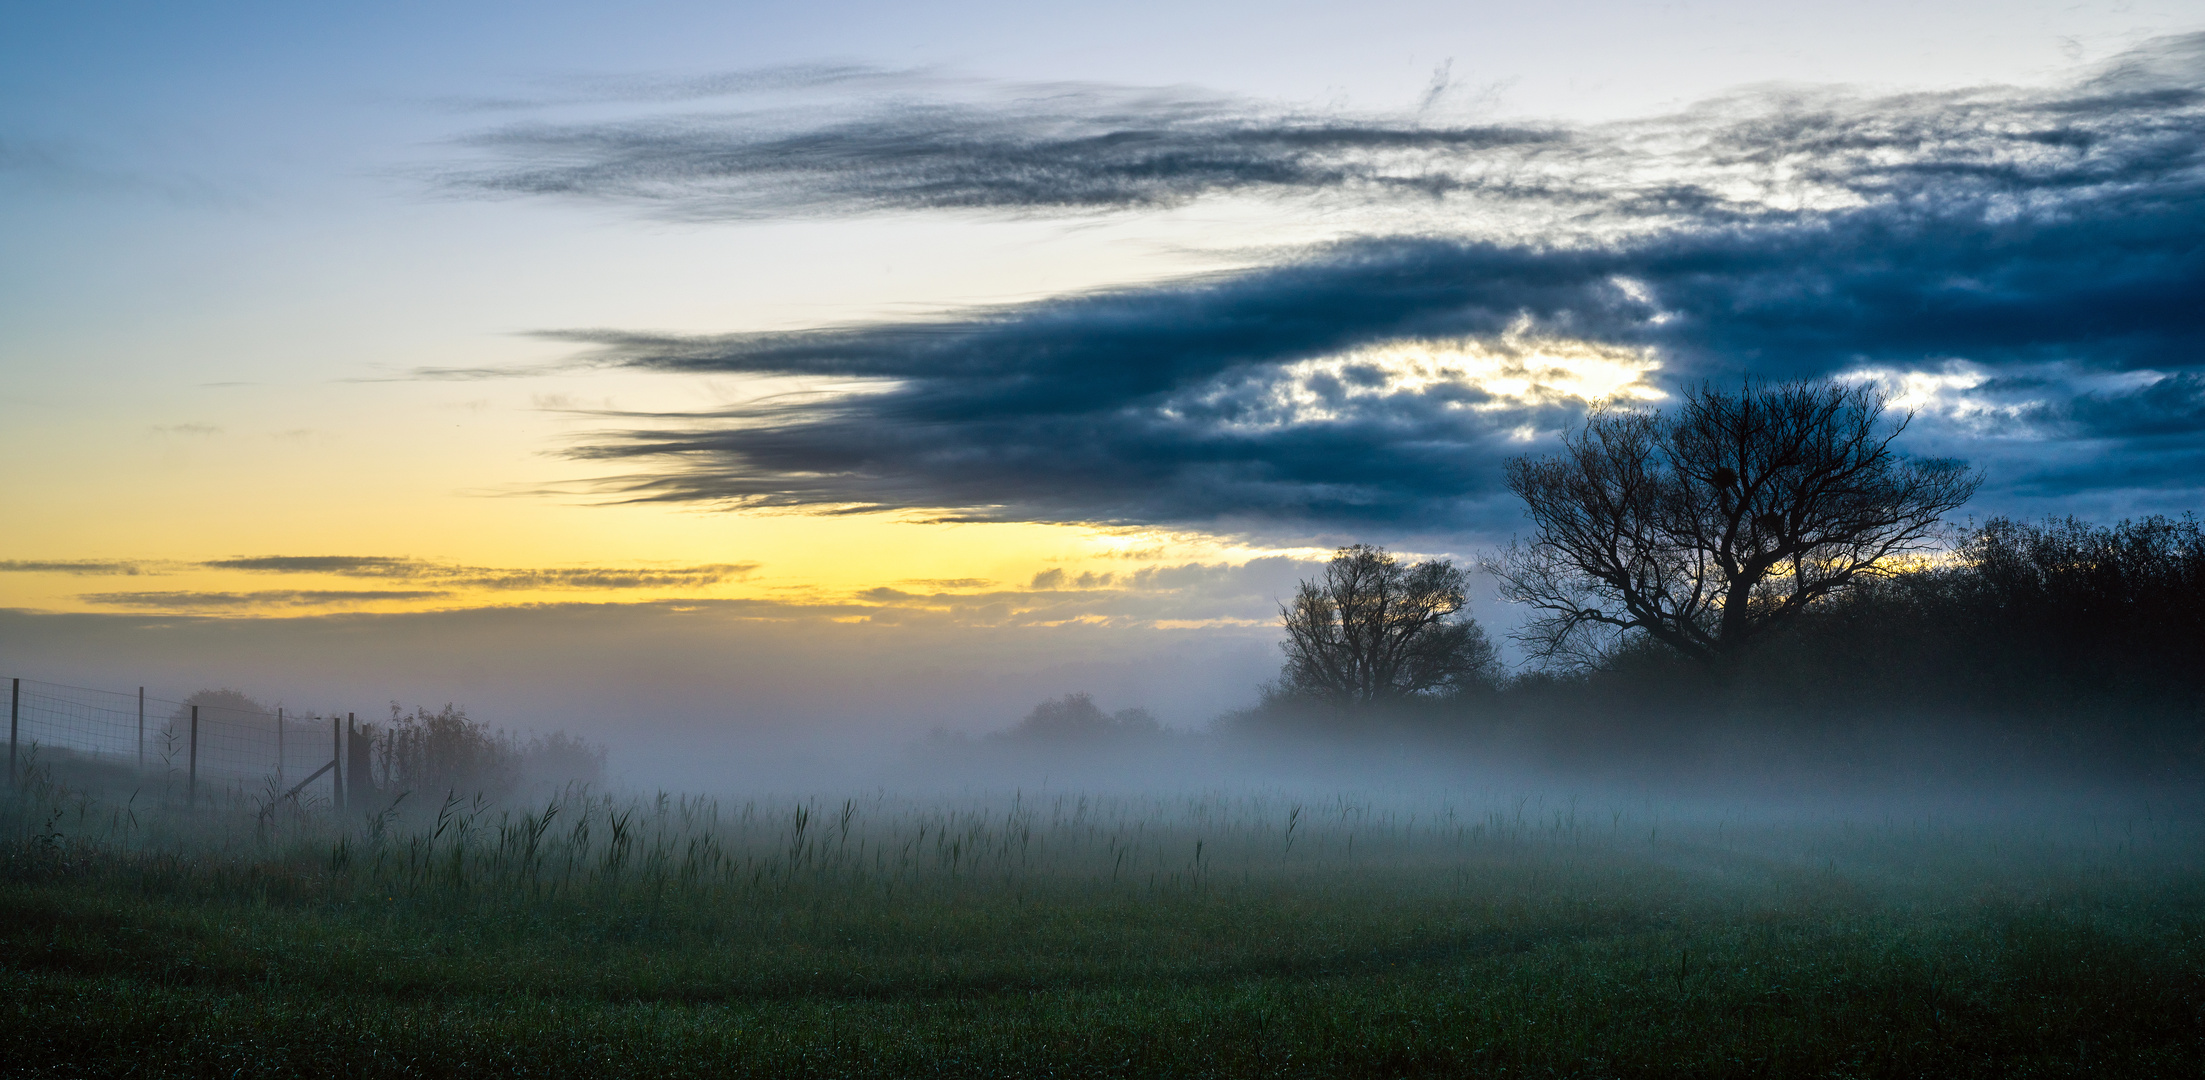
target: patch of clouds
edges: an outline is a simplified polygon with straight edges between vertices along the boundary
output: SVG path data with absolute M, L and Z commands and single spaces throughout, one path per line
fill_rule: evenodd
M 1914 451 L 1928 455 L 1965 456 L 1985 471 L 1987 482 L 1977 501 L 1978 516 L 1991 513 L 2112 518 L 2142 514 L 2188 512 L 2205 503 L 2205 378 L 2196 370 L 2109 369 L 2066 362 L 1997 366 L 1948 361 L 1915 369 L 1862 369 L 1847 375 L 1879 384 L 1911 418 L 1907 437 Z
M 441 177 L 453 191 L 597 199 L 691 221 L 940 210 L 1021 215 L 1131 212 L 1221 196 L 1433 207 L 1422 228 L 1267 254 L 1241 271 L 911 318 L 784 332 L 689 336 L 597 329 L 549 335 L 581 347 L 574 365 L 806 381 L 813 391 L 698 412 L 611 413 L 570 452 L 624 469 L 596 489 L 607 498 L 837 512 L 884 510 L 955 520 L 1049 521 L 1304 536 L 1345 528 L 1376 536 L 1505 532 L 1518 518 L 1499 476 L 1507 458 L 1541 449 L 1598 402 L 1657 406 L 1666 387 L 1749 378 L 1874 378 L 1919 418 L 1908 445 L 2024 468 L 1985 497 L 2065 487 L 2140 493 L 2126 505 L 2148 512 L 2193 489 L 2205 438 L 2198 384 L 2205 362 L 2205 34 L 2152 41 L 2063 85 L 1877 96 L 1823 89 L 1755 89 L 1640 122 L 1573 128 L 1480 127 L 1419 117 L 1305 113 L 1199 92 L 914 83 L 858 102 L 508 126 L 471 139 L 483 163 Z
M 1970 433 L 2043 440 L 2179 436 L 2205 430 L 2205 372 L 2144 369 L 2106 370 L 2065 363 L 1992 368 L 1956 359 L 1926 370 L 1862 369 L 1840 376 L 1850 381 L 1869 381 L 1884 389 L 1893 408 L 1903 410 L 1915 419 Z
M 1411 399 L 1426 398 L 1444 408 L 1494 412 L 1514 409 L 1659 401 L 1669 395 L 1648 380 L 1661 367 L 1650 349 L 1628 349 L 1535 334 L 1527 317 L 1491 339 L 1405 340 L 1360 347 L 1343 354 L 1238 372 L 1159 407 L 1166 416 L 1182 417 L 1198 412 L 1211 414 L 1227 427 L 1260 428 L 1347 421 L 1361 414 L 1395 412 Z
M 1872 383 L 1886 395 L 1889 406 L 1914 420 L 1939 423 L 1975 434 L 2015 434 L 2027 431 L 2030 418 L 2042 410 L 2045 403 L 2039 391 L 2047 384 L 2033 379 L 1998 378 L 1998 373 L 1981 365 L 1959 360 L 1951 360 L 1927 369 L 1864 368 L 1839 374 L 1841 381 Z
M 1797 86 L 1729 94 L 1671 115 L 1589 127 L 1454 122 L 1427 108 L 1392 114 L 1299 108 L 1198 90 L 1061 83 L 1024 85 L 860 68 L 739 72 L 704 80 L 627 79 L 605 84 L 657 87 L 591 99 L 682 103 L 731 96 L 721 111 L 648 110 L 571 121 L 535 120 L 472 133 L 461 143 L 477 160 L 436 171 L 434 182 L 452 193 L 607 201 L 682 220 L 747 220 L 908 210 L 953 210 L 1016 214 L 1142 211 L 1223 196 L 1344 198 L 1365 203 L 1453 206 L 1513 229 L 1536 219 L 1543 231 L 1743 222 L 1840 211 L 1915 197 L 1988 199 L 1993 217 L 2020 215 L 2071 192 L 2120 188 L 2147 159 L 2178 169 L 2184 124 L 2193 123 L 2203 35 L 2150 41 L 2056 89 L 1988 88 L 1878 96 Z

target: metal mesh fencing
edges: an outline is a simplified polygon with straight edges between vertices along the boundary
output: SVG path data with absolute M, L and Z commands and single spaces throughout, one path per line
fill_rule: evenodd
M 145 695 L 144 690 L 114 691 L 11 677 L 0 684 L 7 696 L 9 775 L 12 781 L 18 769 L 39 761 L 122 770 L 179 781 L 192 786 L 256 790 L 271 784 L 286 791 L 340 756 L 345 718 L 310 711 L 242 708 L 234 694 L 206 693 L 182 701 Z

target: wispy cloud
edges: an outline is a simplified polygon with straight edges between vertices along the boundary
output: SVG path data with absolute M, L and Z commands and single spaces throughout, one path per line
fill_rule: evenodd
M 615 567 L 492 568 L 399 557 L 325 555 L 321 556 L 258 556 L 209 561 L 199 564 L 207 569 L 292 574 L 317 574 L 435 584 L 453 589 L 524 590 L 625 590 L 703 587 L 741 578 L 757 569 L 755 562 L 664 567 L 623 568 Z
M 422 565 L 418 560 L 397 557 L 328 555 L 324 556 L 262 556 L 208 561 L 201 565 L 215 569 L 303 573 L 330 573 L 357 576 L 406 576 L 411 568 Z
M 394 556 L 260 556 L 180 565 L 186 569 L 370 579 L 405 587 L 363 589 L 171 590 L 116 591 L 79 594 L 78 599 L 94 606 L 193 614 L 246 615 L 285 612 L 351 611 L 395 604 L 410 606 L 428 602 L 480 605 L 484 593 L 592 592 L 611 593 L 699 589 L 746 576 L 756 564 L 727 564 L 649 568 L 566 567 L 562 568 L 489 568 L 396 557 Z
M 130 576 L 158 573 L 174 564 L 145 560 L 0 560 L 0 573 L 31 573 L 91 576 L 125 575 Z
M 1268 629 L 1275 619 L 1277 603 L 1315 564 L 1289 556 L 1268 556 L 1237 562 L 1151 564 L 1113 573 L 1046 571 L 1024 588 L 981 579 L 904 581 L 839 593 L 774 596 L 533 603 L 524 606 L 546 610 L 649 605 L 713 611 L 746 619 L 1004 627 L 1034 626 L 1237 626 Z M 290 617 L 411 609 L 432 600 L 440 607 L 496 607 L 467 582 L 447 588 L 204 590 L 179 589 L 88 593 L 78 599 L 97 607 L 186 615 L 233 617 Z M 306 567 L 350 566 L 369 570 L 398 561 L 362 557 L 279 557 L 238 562 L 272 562 L 280 573 L 323 573 Z
M 1070 572 L 1055 567 L 1039 572 L 1025 589 L 984 583 L 971 588 L 914 589 L 880 586 L 858 591 L 836 607 L 838 617 L 899 624 L 934 621 L 963 625 L 1036 626 L 1092 625 L 1099 626 L 1239 626 L 1269 630 L 1276 625 L 1278 599 L 1291 594 L 1297 581 L 1313 572 L 1316 564 L 1287 556 L 1267 556 L 1236 563 L 1193 562 L 1145 566 L 1122 573 Z
M 298 608 L 385 602 L 421 601 L 449 596 L 447 592 L 436 590 L 267 590 L 243 592 L 174 590 L 93 593 L 80 595 L 79 599 L 95 605 L 185 612 L 208 611 L 233 611 L 251 608 Z
M 985 101 L 889 99 L 848 115 L 804 109 L 645 118 L 582 124 L 526 123 L 472 135 L 464 144 L 489 158 L 482 166 L 446 171 L 437 179 L 447 190 L 490 195 L 561 196 L 624 201 L 684 219 L 740 219 L 887 209 L 1096 210 L 1165 206 L 1220 192 L 1358 188 L 1423 196 L 1490 186 L 1496 179 L 1452 166 L 1468 155 L 1563 142 L 1565 132 L 1519 125 L 1435 126 L 1386 118 L 1349 118 L 1278 113 L 1239 99 L 1185 92 L 1085 86 L 1016 87 Z
M 817 73 L 811 88 L 862 85 L 872 93 L 832 104 L 510 125 L 464 139 L 485 161 L 440 173 L 438 182 L 453 192 L 602 199 L 685 219 L 741 219 L 880 210 L 978 209 L 1014 212 L 1151 208 L 1219 194 L 1349 193 L 1379 201 L 1451 199 L 1476 212 L 1536 204 L 1576 220 L 1591 216 L 1638 222 L 1748 221 L 1920 195 L 1994 198 L 2131 184 L 2154 171 L 2189 171 L 2196 124 L 2198 37 L 2159 40 L 2056 92 L 2007 88 L 1877 97 L 1810 89 L 1740 93 L 1675 115 L 1602 126 L 1443 123 L 1421 111 L 1389 115 L 1300 110 L 1200 91 L 1059 84 L 995 86 L 849 68 Z M 762 71 L 706 80 L 636 80 L 633 99 L 676 100 L 805 85 L 802 74 Z

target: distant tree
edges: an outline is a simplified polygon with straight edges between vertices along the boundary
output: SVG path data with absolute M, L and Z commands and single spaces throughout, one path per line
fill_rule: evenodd
M 171 720 L 175 722 L 188 721 L 190 711 L 194 706 L 201 710 L 203 718 L 211 718 L 218 715 L 224 720 L 253 719 L 273 715 L 273 709 L 239 690 L 231 689 L 213 689 L 194 692 L 183 700 L 173 712 Z
M 164 747 L 173 747 L 176 755 L 182 754 L 188 735 L 191 714 L 195 707 L 200 711 L 202 722 L 211 726 L 215 724 L 257 726 L 273 718 L 274 712 L 272 708 L 238 690 L 226 689 L 198 690 L 185 698 L 176 708 L 158 733 Z
M 1007 734 L 1015 738 L 1035 740 L 1075 741 L 1158 735 L 1162 727 L 1147 710 L 1139 707 L 1120 710 L 1114 714 L 1105 714 L 1087 693 L 1075 693 L 1040 703 Z
M 1860 580 L 1887 575 L 1934 541 L 1940 519 L 1972 496 L 1981 478 L 1957 460 L 1905 458 L 1891 447 L 1911 417 L 1885 422 L 1886 396 L 1868 387 L 1812 381 L 1745 387 L 1736 395 L 1702 387 L 1687 394 L 1677 413 L 1596 411 L 1566 440 L 1560 456 L 1516 459 L 1507 466 L 1507 484 L 1522 498 L 1536 530 L 1529 543 L 1515 542 L 1492 564 L 1508 598 L 1544 612 L 1516 635 L 1535 659 L 1582 664 L 1637 631 L 1699 661 L 1715 664 L 1792 620 L 1813 603 Z
M 1380 547 L 1360 544 L 1339 548 L 1319 578 L 1301 582 L 1293 602 L 1281 606 L 1281 619 L 1288 638 L 1280 644 L 1287 658 L 1277 689 L 1279 693 L 1346 706 L 1368 705 L 1491 683 L 1496 665 L 1494 648 L 1475 620 L 1465 617 L 1467 575 L 1446 559 L 1405 565 Z
M 561 731 L 555 731 L 548 734 L 536 734 L 518 746 L 518 769 L 524 780 L 548 784 L 596 784 L 604 781 L 608 755 L 608 747 Z

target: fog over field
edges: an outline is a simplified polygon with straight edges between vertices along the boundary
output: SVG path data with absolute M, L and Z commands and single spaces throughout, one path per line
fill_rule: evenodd
M 2195 0 L 1624 3 L 809 3 L 166 4 L 120 1 L 0 8 L 0 655 L 10 757 L 0 801 L 0 1073 L 33 1077 L 1944 1077 L 2205 1075 L 2205 9 Z
M 977 735 L 1008 728 L 1041 700 L 1084 689 L 1115 708 L 1146 706 L 1179 729 L 1201 729 L 1217 714 L 1251 702 L 1255 684 L 1276 674 L 1278 653 L 1267 630 L 1239 636 L 1099 628 L 1025 629 L 946 625 L 923 635 L 818 619 L 754 620 L 711 609 L 682 612 L 647 606 L 612 610 L 498 610 L 343 619 L 187 620 L 108 616 L 7 618 L 10 660 L 47 681 L 121 690 L 141 684 L 170 699 L 217 686 L 237 687 L 270 704 L 377 716 L 395 699 L 406 707 L 460 703 L 486 723 L 519 729 L 564 730 L 613 746 L 612 777 L 625 787 L 723 793 L 763 785 L 784 789 L 869 786 L 915 742 L 937 727 Z M 493 652 L 477 647 L 488 637 L 501 643 Z

